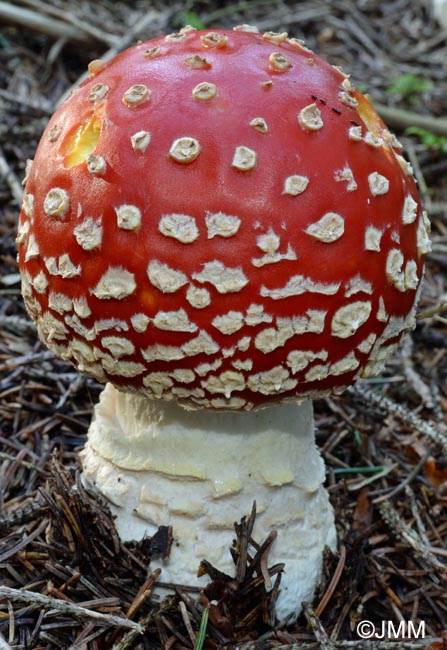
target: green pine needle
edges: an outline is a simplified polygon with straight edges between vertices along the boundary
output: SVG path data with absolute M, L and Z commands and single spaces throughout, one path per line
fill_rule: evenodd
M 205 641 L 206 635 L 207 626 L 209 614 L 209 609 L 207 606 L 203 611 L 198 635 L 194 650 L 202 650 Z

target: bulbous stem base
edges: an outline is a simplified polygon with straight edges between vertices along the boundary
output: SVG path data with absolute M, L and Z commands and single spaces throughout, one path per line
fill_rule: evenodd
M 154 534 L 160 525 L 172 525 L 174 540 L 169 561 L 152 562 L 151 567 L 162 566 L 162 582 L 205 586 L 208 577 L 196 578 L 201 559 L 206 559 L 221 571 L 233 576 L 236 570 L 229 550 L 235 536 L 233 523 L 249 513 L 255 500 L 257 513 L 253 537 L 260 544 L 273 529 L 279 533 L 269 553 L 269 565 L 285 563 L 276 610 L 279 621 L 295 620 L 304 601 L 310 601 L 321 574 L 322 556 L 325 545 L 334 548 L 336 537 L 332 510 L 324 486 L 324 465 L 315 444 L 312 403 L 308 401 L 299 404 L 288 404 L 252 412 L 236 412 L 186 411 L 174 403 L 119 392 L 109 383 L 103 391 L 90 428 L 88 442 L 82 454 L 85 477 L 113 504 L 118 532 L 124 541 Z

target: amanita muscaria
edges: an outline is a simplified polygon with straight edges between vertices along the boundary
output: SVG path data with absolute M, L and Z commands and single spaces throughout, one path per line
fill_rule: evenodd
M 25 303 L 49 349 L 106 385 L 82 456 L 85 474 L 117 508 L 119 533 L 128 539 L 154 532 L 159 525 L 172 525 L 175 543 L 162 580 L 192 584 L 202 557 L 231 573 L 232 523 L 257 502 L 255 537 L 262 539 L 272 529 L 279 531 L 269 560 L 286 562 L 277 609 L 280 620 L 295 617 L 303 600 L 310 599 L 320 572 L 323 547 L 335 543 L 333 514 L 323 487 L 324 467 L 314 442 L 312 400 L 379 372 L 405 332 L 412 329 L 425 252 L 429 251 L 428 222 L 419 200 L 411 168 L 401 154 L 401 146 L 346 75 L 282 32 L 261 34 L 245 26 L 232 31 L 196 31 L 191 28 L 132 47 L 108 63 L 92 62 L 89 78 L 73 91 L 51 118 L 29 170 L 17 237 Z

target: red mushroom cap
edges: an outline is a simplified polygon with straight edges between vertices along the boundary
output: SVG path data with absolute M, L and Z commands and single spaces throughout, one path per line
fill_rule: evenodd
M 28 177 L 18 233 L 19 257 L 26 305 L 48 347 L 89 375 L 123 389 L 178 401 L 188 407 L 249 409 L 267 402 L 316 396 L 345 387 L 359 377 L 378 372 L 404 332 L 413 327 L 416 298 L 429 245 L 427 217 L 422 211 L 410 165 L 401 157 L 400 146 L 365 97 L 353 88 L 347 76 L 286 35 L 241 30 L 210 32 L 189 29 L 134 46 L 107 63 L 90 65 L 90 75 L 57 110 L 44 133 Z

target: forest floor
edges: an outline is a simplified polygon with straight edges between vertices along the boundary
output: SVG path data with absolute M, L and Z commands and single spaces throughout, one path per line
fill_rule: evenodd
M 233 3 L 211 0 L 165 3 L 140 0 L 130 3 L 108 0 L 20 0 L 0 3 L 0 649 L 72 650 L 222 648 L 294 648 L 447 649 L 447 34 L 433 18 L 428 0 L 306 0 L 302 2 L 250 0 Z M 121 544 L 106 506 L 81 485 L 78 457 L 101 387 L 56 358 L 41 344 L 22 304 L 15 240 L 26 160 L 33 157 L 39 138 L 61 95 L 75 84 L 91 59 L 107 58 L 137 41 L 178 30 L 185 22 L 206 29 L 252 23 L 261 30 L 284 31 L 305 41 L 311 49 L 350 73 L 355 86 L 368 93 L 390 127 L 397 133 L 415 173 L 423 201 L 432 223 L 432 252 L 428 254 L 416 329 L 405 339 L 379 378 L 363 381 L 343 395 L 316 402 L 317 437 L 327 468 L 327 486 L 335 511 L 339 540 L 338 552 L 327 554 L 323 579 L 316 595 L 292 628 L 275 628 L 271 601 L 261 578 L 226 583 L 207 566 L 213 581 L 203 594 L 180 588 L 164 601 L 157 596 L 157 585 L 163 578 L 150 570 L 150 555 L 169 550 L 165 532 L 139 543 Z M 360 621 L 370 621 L 379 635 L 384 622 L 391 621 L 384 638 L 361 639 Z M 207 606 L 220 593 L 220 606 Z

